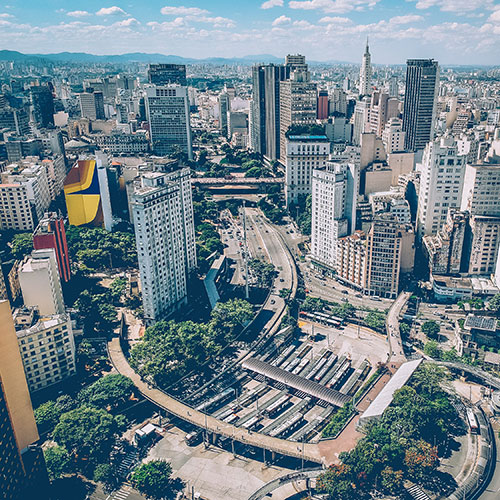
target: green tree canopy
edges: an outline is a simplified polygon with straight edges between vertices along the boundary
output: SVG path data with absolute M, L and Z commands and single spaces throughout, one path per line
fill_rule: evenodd
M 440 326 L 436 321 L 430 320 L 422 324 L 421 329 L 423 333 L 427 336 L 432 339 L 436 339 L 440 331 Z
M 129 399 L 133 394 L 135 390 L 134 383 L 126 376 L 119 374 L 110 374 L 101 378 L 89 386 L 81 390 L 78 395 L 79 401 L 100 408 L 105 408 L 117 406 Z
M 375 329 L 382 330 L 385 328 L 385 321 L 386 317 L 384 312 L 379 311 L 370 311 L 365 319 L 365 323 L 370 327 Z
M 169 499 L 174 498 L 177 491 L 175 484 L 171 477 L 172 473 L 172 468 L 168 462 L 161 460 L 152 460 L 137 467 L 133 472 L 130 479 L 133 486 L 142 494 L 153 500 Z
M 64 446 L 53 446 L 44 450 L 44 456 L 50 481 L 58 480 L 63 474 L 68 474 L 74 471 L 72 459 Z
M 62 413 L 61 408 L 57 405 L 56 401 L 50 400 L 49 401 L 42 403 L 39 407 L 34 410 L 34 414 L 36 422 L 41 432 L 48 431 L 50 432 L 57 424 Z
M 500 312 L 500 293 L 497 293 L 490 299 L 487 305 L 488 309 L 496 313 Z
M 33 249 L 33 236 L 31 232 L 26 233 L 19 233 L 15 234 L 11 242 L 11 252 L 13 257 L 20 260 L 24 258 L 25 256 L 30 254 Z
M 119 427 L 118 422 L 114 417 L 104 410 L 85 405 L 63 414 L 54 430 L 53 435 L 54 440 L 60 445 L 65 446 L 70 453 L 82 460 L 88 459 L 95 463 L 101 463 L 107 460 L 111 448 L 114 443 Z

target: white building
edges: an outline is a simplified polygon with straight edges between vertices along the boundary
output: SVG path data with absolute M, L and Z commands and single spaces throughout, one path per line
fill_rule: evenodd
M 311 243 L 311 258 L 313 265 L 326 268 L 331 271 L 335 269 L 337 261 L 337 245 L 338 239 L 352 233 L 355 227 L 356 213 L 356 203 L 359 181 L 359 168 L 353 164 L 327 162 L 325 168 L 318 170 L 313 170 L 312 189 L 312 220 Z
M 149 172 L 142 175 L 132 197 L 132 206 L 142 290 L 143 305 L 145 317 L 149 323 L 153 323 L 167 316 L 187 301 L 187 289 L 188 275 L 196 266 L 196 252 L 190 178 L 190 170 L 185 168 L 171 173 L 157 172 Z
M 65 310 L 55 251 L 51 249 L 36 250 L 32 251 L 31 257 L 26 258 L 19 268 L 19 281 L 25 305 L 38 307 L 40 314 L 44 315 L 64 314 Z
M 312 176 L 313 169 L 318 169 L 324 167 L 328 158 L 330 151 L 330 144 L 326 136 L 297 135 L 288 137 L 286 141 L 285 180 L 285 187 L 284 185 L 286 203 L 287 207 L 292 203 L 297 204 L 300 195 L 308 196 L 311 192 Z
M 461 204 L 466 160 L 466 155 L 459 154 L 457 144 L 454 138 L 450 136 L 444 136 L 428 143 L 423 154 L 417 212 L 417 228 L 419 236 L 428 235 L 435 235 L 447 219 L 448 209 L 453 208 L 460 208 Z
M 398 118 L 391 118 L 387 123 L 383 131 L 382 136 L 382 140 L 387 154 L 404 151 L 405 138 L 406 134 L 402 128 L 402 121 Z
M 152 149 L 155 155 L 163 156 L 175 153 L 179 149 L 188 155 L 188 159 L 192 159 L 192 145 L 190 121 L 189 103 L 187 87 L 171 84 L 164 86 L 150 86 L 145 89 L 146 93 L 145 101 L 146 105 L 146 113 L 150 128 L 150 137 Z
M 361 135 L 367 131 L 368 131 L 369 123 L 370 98 L 365 97 L 361 100 L 356 102 L 354 111 L 353 126 L 353 135 L 352 140 L 354 145 L 360 145 Z
M 362 61 L 360 72 L 360 78 L 359 93 L 364 96 L 372 94 L 371 83 L 372 73 L 371 60 L 371 56 L 369 50 L 368 39 Z
M 63 380 L 76 373 L 75 350 L 74 338 L 70 318 L 65 314 L 38 317 L 38 310 L 34 308 L 23 308 L 15 311 L 14 319 L 19 347 L 29 388 L 31 393 Z

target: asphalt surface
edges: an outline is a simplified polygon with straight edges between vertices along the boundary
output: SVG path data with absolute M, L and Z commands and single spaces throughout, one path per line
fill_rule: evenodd
M 494 434 L 495 438 L 496 446 L 496 459 L 495 470 L 492 478 L 490 482 L 485 490 L 479 498 L 479 500 L 496 500 L 500 499 L 500 440 L 498 430 L 499 432 L 500 425 L 497 423 L 493 423 Z

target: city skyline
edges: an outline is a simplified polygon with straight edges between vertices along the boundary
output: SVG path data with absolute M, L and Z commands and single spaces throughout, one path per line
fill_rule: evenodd
M 67 51 L 109 55 L 131 52 L 154 52 L 195 58 L 218 57 L 230 58 L 258 54 L 272 54 L 278 57 L 287 53 L 303 53 L 309 60 L 359 62 L 368 35 L 374 64 L 402 64 L 408 58 L 434 57 L 442 64 L 473 64 L 494 65 L 500 62 L 493 49 L 500 39 L 500 3 L 494 0 L 481 1 L 423 0 L 274 0 L 245 2 L 236 8 L 227 0 L 212 2 L 209 7 L 199 1 L 167 2 L 163 0 L 154 0 L 143 5 L 127 2 L 103 4 L 101 0 L 91 0 L 82 7 L 76 2 L 52 1 L 43 6 L 37 2 L 12 3 L 0 5 L 0 43 L 3 48 L 28 53 L 44 53 L 59 52 L 62 46 Z

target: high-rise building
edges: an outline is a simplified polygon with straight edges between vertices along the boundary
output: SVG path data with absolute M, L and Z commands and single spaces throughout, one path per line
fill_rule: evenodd
M 311 242 L 311 257 L 313 265 L 331 272 L 337 267 L 337 249 L 338 239 L 352 233 L 356 223 L 356 204 L 359 182 L 359 168 L 355 164 L 327 162 L 323 169 L 314 169 L 312 179 L 312 219 Z
M 388 154 L 393 153 L 400 152 L 404 151 L 405 143 L 405 138 L 406 134 L 402 128 L 402 121 L 398 118 L 391 118 L 387 123 L 382 133 L 382 139 L 386 153 Z
M 228 137 L 228 118 L 227 116 L 230 109 L 230 105 L 228 93 L 222 92 L 219 96 L 219 102 L 218 100 L 219 108 L 219 125 L 221 133 L 224 137 Z
M 316 83 L 310 81 L 310 76 L 304 56 L 295 55 L 297 56 L 287 56 L 286 64 L 290 69 L 290 79 L 280 82 L 280 105 L 279 109 L 280 123 L 280 158 L 284 160 L 286 156 L 286 135 L 289 129 L 293 125 L 304 125 L 316 123 L 317 109 L 317 88 Z
M 342 89 L 338 88 L 333 88 L 329 94 L 329 114 L 332 115 L 340 114 L 345 115 L 347 114 L 347 96 L 346 92 Z
M 399 95 L 399 87 L 398 80 L 397 76 L 394 75 L 390 77 L 388 84 L 388 93 L 390 97 L 396 97 L 396 99 Z
M 270 64 L 266 65 L 257 65 L 252 68 L 252 120 L 250 125 L 251 129 L 252 142 L 251 146 L 253 150 L 258 152 L 273 160 L 278 159 L 280 154 L 279 142 L 280 138 L 280 82 L 285 80 L 289 77 L 290 71 L 290 67 L 285 65 L 279 65 Z
M 187 86 L 186 69 L 186 65 L 174 64 L 149 64 L 148 69 L 148 79 L 149 83 L 160 86 L 171 84 L 175 84 L 183 86 Z
M 376 90 L 373 92 L 370 103 L 369 116 L 369 131 L 376 133 L 380 137 L 388 120 L 399 116 L 399 100 L 395 98 L 390 98 L 388 94 Z
M 419 193 L 418 197 L 417 226 L 419 237 L 426 235 L 435 235 L 447 220 L 448 209 L 459 209 L 461 205 L 466 159 L 466 155 L 459 153 L 456 141 L 452 136 L 445 136 L 429 142 L 423 153 Z
M 437 61 L 430 59 L 411 59 L 407 61 L 406 82 L 403 118 L 403 129 L 406 133 L 406 150 L 413 151 L 424 149 L 426 145 L 434 136 L 434 130 L 436 114 L 436 105 L 439 86 L 439 69 Z
M 465 171 L 461 209 L 469 211 L 472 216 L 480 215 L 487 216 L 500 216 L 500 157 L 495 158 L 491 158 L 480 164 L 469 164 L 465 167 Z
M 39 438 L 30 398 L 9 303 L 8 301 L 0 301 L 0 321 L 2 325 L 2 331 L 0 335 L 0 483 L 2 487 L 2 498 L 16 500 L 36 498 L 42 500 L 47 498 L 48 481 L 42 449 L 36 444 Z
M 136 185 L 132 199 L 132 206 L 142 290 L 143 305 L 145 317 L 148 323 L 153 323 L 168 316 L 187 301 L 187 290 L 189 274 L 196 268 L 196 253 L 190 175 L 188 167 L 170 172 L 151 172 L 143 174 L 140 179 L 140 184 Z
M 37 306 L 41 315 L 59 315 L 65 313 L 65 309 L 61 285 L 57 265 L 56 253 L 52 248 L 40 250 L 33 250 L 30 257 L 26 257 L 19 270 L 19 279 L 25 306 Z
M 305 196 L 311 194 L 312 174 L 313 169 L 319 169 L 323 167 L 328 159 L 330 151 L 330 142 L 326 136 L 296 135 L 298 136 L 289 136 L 286 141 L 285 178 L 285 198 L 287 207 L 291 204 L 297 204 L 300 195 Z
M 317 111 L 317 118 L 320 120 L 324 120 L 328 119 L 329 111 L 329 98 L 327 90 L 319 90 L 318 94 Z
M 368 96 L 372 94 L 371 81 L 372 76 L 371 57 L 369 50 L 368 40 L 367 39 L 365 50 L 362 61 L 360 72 L 360 77 L 359 94 L 363 96 Z
M 45 214 L 44 218 L 40 221 L 33 234 L 33 245 L 36 250 L 51 248 L 55 251 L 60 278 L 65 282 L 69 281 L 71 276 L 69 255 L 63 218 L 58 216 L 57 213 L 52 212 Z
M 66 314 L 46 316 L 40 316 L 37 307 L 25 307 L 17 309 L 14 313 L 14 319 L 19 347 L 29 388 L 31 392 L 42 389 L 59 382 L 75 374 L 76 370 L 74 337 L 70 318 Z
M 369 97 L 365 97 L 358 101 L 357 100 L 354 111 L 353 135 L 352 140 L 354 145 L 361 145 L 361 135 L 369 130 L 369 121 L 370 99 Z
M 43 128 L 54 125 L 54 102 L 51 88 L 47 85 L 31 86 L 31 102 L 33 110 L 33 116 L 34 120 L 39 127 Z
M 484 275 L 489 276 L 495 272 L 496 264 L 499 252 L 500 238 L 500 216 L 493 216 L 475 215 L 470 218 L 471 239 L 470 246 L 470 252 L 466 261 L 467 266 L 466 271 L 470 275 Z
M 446 222 L 439 231 L 436 236 L 428 235 L 423 237 L 424 249 L 427 255 L 430 270 L 432 274 L 445 275 L 458 275 L 462 270 L 462 256 L 464 249 L 466 231 L 469 221 L 469 216 L 467 212 L 463 212 L 453 209 L 449 210 Z
M 105 119 L 103 92 L 98 91 L 92 92 L 79 93 L 80 109 L 82 118 L 87 118 L 91 120 L 101 120 Z
M 166 156 L 181 151 L 187 154 L 188 158 L 192 160 L 192 147 L 188 93 L 186 87 L 175 85 L 146 87 L 146 113 L 150 129 L 150 137 L 153 153 L 160 156 Z

